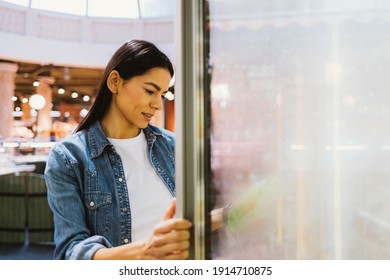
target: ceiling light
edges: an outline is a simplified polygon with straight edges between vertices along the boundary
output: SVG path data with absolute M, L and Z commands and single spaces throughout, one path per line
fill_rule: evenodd
M 83 98 L 84 101 L 87 102 L 91 99 L 90 98 L 88 95 L 85 95 Z
M 80 116 L 84 118 L 88 113 L 88 110 L 84 108 L 84 110 L 83 108 L 80 112 Z
M 12 113 L 13 117 L 22 117 L 23 116 L 23 112 L 21 111 L 13 111 Z
M 59 111 L 50 111 L 50 116 L 54 118 L 59 118 L 61 116 L 61 112 Z
M 12 99 L 12 101 L 17 101 L 19 99 L 15 96 L 13 96 Z
M 41 95 L 39 94 L 35 94 L 30 97 L 30 99 L 29 104 L 31 108 L 38 110 L 42 109 L 45 106 L 46 102 L 45 98 Z
M 64 94 L 65 93 L 65 89 L 64 89 L 60 87 L 59 89 L 58 87 L 58 94 Z
M 73 92 L 71 95 L 72 98 L 77 98 L 78 97 L 78 93 L 77 92 Z
M 38 87 L 40 85 L 39 81 L 34 81 L 33 84 L 33 86 Z

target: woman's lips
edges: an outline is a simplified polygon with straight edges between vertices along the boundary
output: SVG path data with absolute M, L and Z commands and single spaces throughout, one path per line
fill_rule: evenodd
M 142 113 L 147 121 L 150 122 L 153 116 L 152 114 L 144 113 Z

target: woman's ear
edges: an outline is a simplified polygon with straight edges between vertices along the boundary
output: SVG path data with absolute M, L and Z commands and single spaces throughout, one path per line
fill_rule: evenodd
M 112 71 L 111 71 L 107 79 L 107 85 L 109 89 L 112 93 L 117 94 L 118 92 L 120 81 L 121 78 L 118 72 L 119 71 L 114 70 Z

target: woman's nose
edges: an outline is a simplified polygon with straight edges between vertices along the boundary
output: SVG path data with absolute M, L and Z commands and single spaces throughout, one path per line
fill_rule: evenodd
M 163 102 L 162 97 L 158 95 L 157 97 L 152 100 L 154 101 L 152 101 L 150 106 L 155 109 L 157 110 L 161 110 L 163 107 Z

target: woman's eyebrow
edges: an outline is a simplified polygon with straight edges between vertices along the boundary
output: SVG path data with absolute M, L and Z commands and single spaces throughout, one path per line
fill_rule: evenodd
M 152 82 L 145 82 L 145 84 L 153 86 L 157 91 L 160 91 L 161 89 L 158 85 Z

